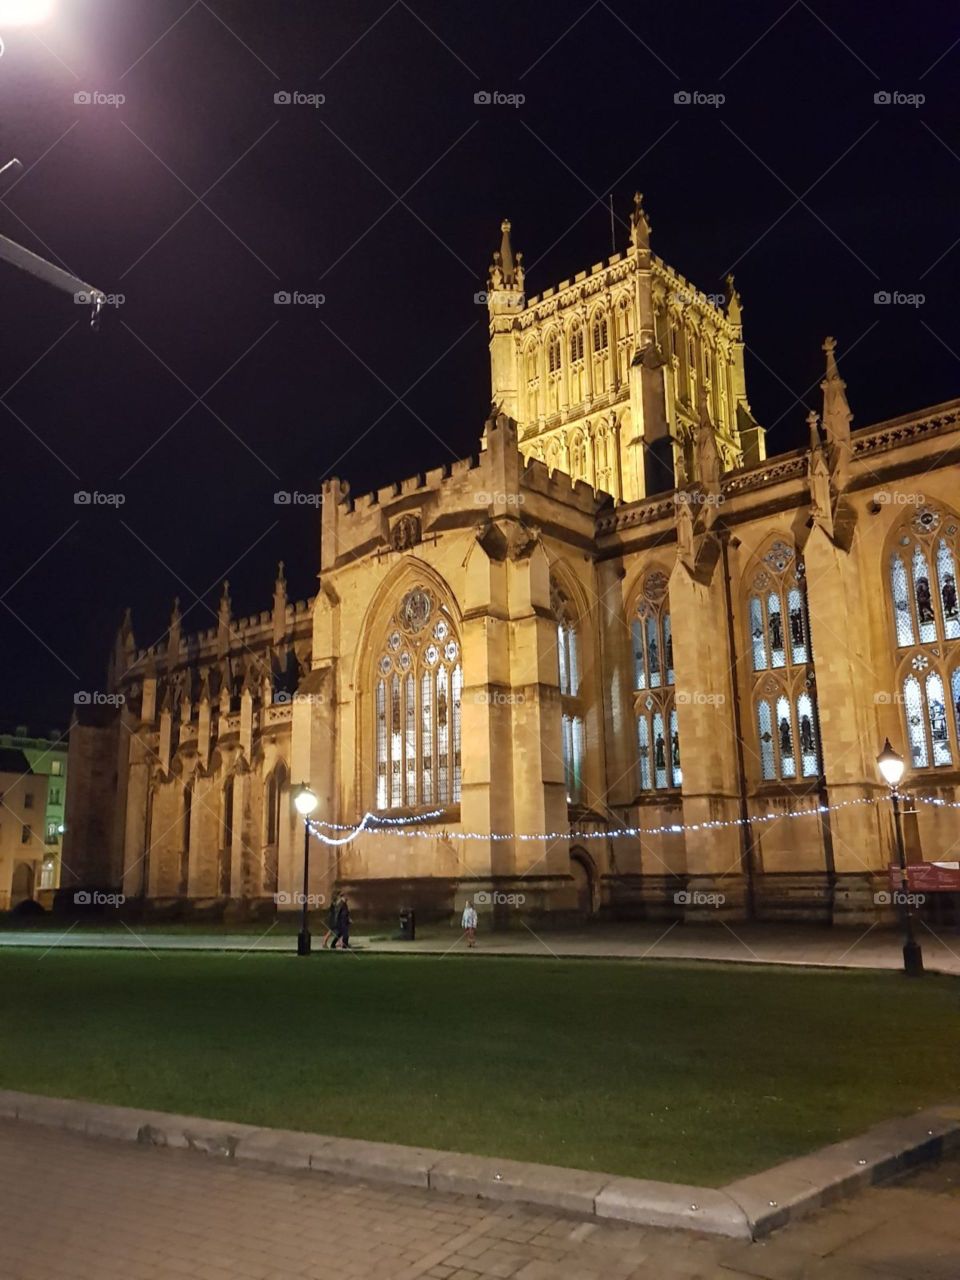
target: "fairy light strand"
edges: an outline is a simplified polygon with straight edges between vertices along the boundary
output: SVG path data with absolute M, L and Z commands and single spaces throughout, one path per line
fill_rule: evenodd
M 391 835 L 409 839 L 455 839 L 490 842 L 540 842 L 627 839 L 725 829 L 814 816 L 856 806 L 873 805 L 881 802 L 879 797 L 865 797 L 826 805 L 818 805 L 785 813 L 773 813 L 742 818 L 686 824 L 676 823 L 649 828 L 627 827 L 610 830 L 531 833 L 513 832 L 479 832 L 419 830 L 412 825 L 442 815 L 442 810 L 401 818 L 382 818 L 367 812 L 357 827 L 314 819 L 310 822 L 313 833 L 326 844 L 341 845 L 350 842 L 363 832 L 370 835 Z M 960 805 L 927 797 L 917 797 L 922 802 L 956 807 Z M 345 838 L 336 838 L 323 834 L 318 828 L 349 833 Z

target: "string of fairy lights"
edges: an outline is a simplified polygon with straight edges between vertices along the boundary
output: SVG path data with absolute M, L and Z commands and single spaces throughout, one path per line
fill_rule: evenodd
M 881 797 L 873 796 L 811 806 L 794 810 L 722 820 L 711 820 L 695 823 L 670 823 L 652 827 L 626 826 L 609 830 L 570 830 L 551 832 L 503 832 L 443 831 L 443 838 L 474 841 L 550 843 L 567 840 L 593 840 L 642 839 L 648 837 L 725 829 L 807 818 L 850 808 L 881 803 Z M 353 841 L 361 834 L 432 840 L 438 837 L 436 829 L 422 830 L 417 825 L 443 816 L 445 811 L 441 809 L 415 815 L 391 818 L 366 812 L 359 824 L 351 825 L 310 819 L 311 833 L 327 845 L 341 846 Z M 935 797 L 915 795 L 908 797 L 918 802 L 939 807 L 960 808 L 960 803 Z M 346 833 L 334 836 L 324 832 Z

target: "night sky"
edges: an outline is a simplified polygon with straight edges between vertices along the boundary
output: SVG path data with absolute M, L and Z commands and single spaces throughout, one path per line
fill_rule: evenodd
M 658 4 L 428 0 L 59 0 L 59 17 L 37 30 L 0 29 L 0 164 L 17 155 L 28 172 L 0 189 L 0 231 L 126 301 L 105 314 L 98 335 L 72 300 L 0 263 L 4 308 L 0 370 L 4 552 L 0 569 L 0 721 L 66 727 L 75 690 L 101 689 L 113 632 L 129 603 L 139 645 L 161 638 L 175 594 L 181 596 L 185 631 L 209 627 L 225 575 L 239 615 L 269 607 L 276 562 L 284 558 L 293 598 L 314 594 L 320 546 L 317 508 L 274 505 L 276 490 L 316 493 L 321 477 L 339 474 L 359 493 L 475 451 L 489 403 L 486 309 L 475 304 L 505 215 L 525 256 L 531 295 L 611 254 L 610 192 L 617 212 L 616 249 L 623 250 L 632 191 L 643 190 L 656 252 L 705 292 L 719 291 L 732 268 L 743 298 L 749 396 L 773 455 L 804 442 L 806 408 L 819 406 L 822 337 L 833 332 L 857 427 L 955 397 L 960 387 L 957 299 L 960 169 L 957 91 L 960 21 L 956 5 Z M 77 490 L 124 495 L 123 506 L 76 506 Z M 274 305 L 280 290 L 324 295 L 323 306 Z M 874 304 L 877 291 L 926 295 L 923 304 Z M 526 96 L 522 105 L 475 104 L 478 91 Z M 326 96 L 323 106 L 273 102 L 279 92 Z M 726 96 L 722 105 L 675 103 L 677 92 Z M 122 105 L 74 102 L 77 92 L 126 96 Z M 925 103 L 874 103 L 876 93 L 925 96 Z

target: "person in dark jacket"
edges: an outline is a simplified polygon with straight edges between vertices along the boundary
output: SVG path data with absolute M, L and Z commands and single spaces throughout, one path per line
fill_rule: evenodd
M 340 898 L 340 894 L 337 890 L 333 895 L 327 914 L 327 931 L 323 939 L 322 945 L 331 949 L 335 949 L 338 938 L 337 919 Z
M 350 914 L 348 902 L 345 896 L 341 894 L 337 914 L 336 932 L 340 942 L 341 949 L 350 949 L 349 939 L 350 931 Z

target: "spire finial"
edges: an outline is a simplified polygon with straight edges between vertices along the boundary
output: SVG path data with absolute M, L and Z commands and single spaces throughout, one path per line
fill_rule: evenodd
M 643 206 L 643 195 L 639 191 L 634 193 L 634 207 L 631 215 L 630 226 L 630 242 L 632 247 L 638 250 L 648 250 L 650 246 L 651 225 Z
M 826 356 L 826 366 L 825 377 L 820 386 L 824 396 L 822 419 L 828 442 L 834 445 L 848 445 L 850 437 L 850 423 L 853 416 L 848 403 L 845 392 L 846 385 L 839 373 L 836 357 L 836 339 L 828 335 L 821 346 Z

